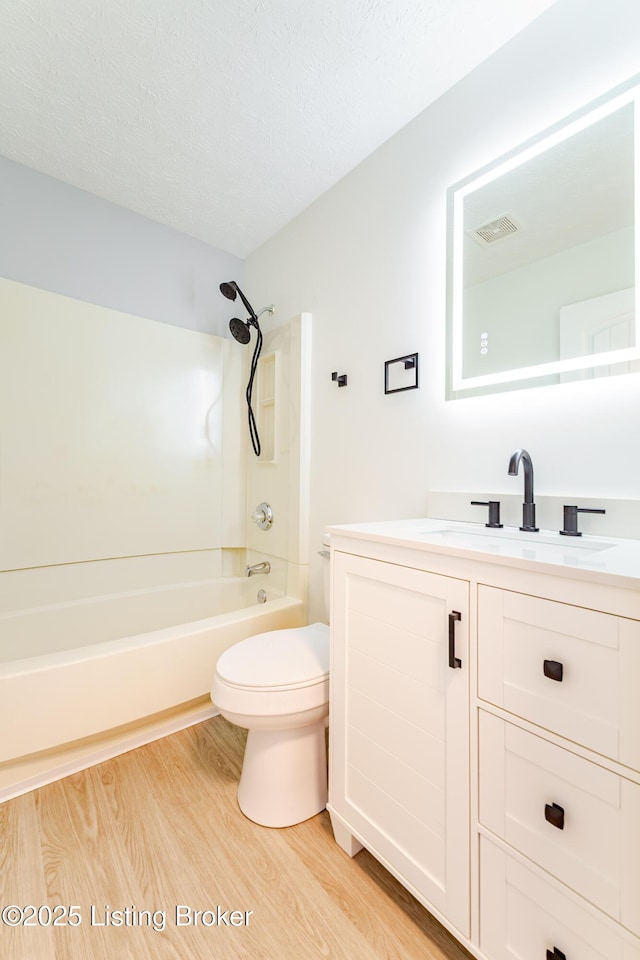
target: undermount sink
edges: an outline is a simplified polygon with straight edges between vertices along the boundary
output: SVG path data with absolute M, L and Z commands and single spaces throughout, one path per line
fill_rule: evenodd
M 469 545 L 469 538 L 481 538 L 487 540 L 495 541 L 496 545 L 501 541 L 508 541 L 520 543 L 529 543 L 535 546 L 549 546 L 560 549 L 566 552 L 570 550 L 581 550 L 599 552 L 610 548 L 615 545 L 605 541 L 599 542 L 592 540 L 586 540 L 579 537 L 563 537 L 559 534 L 552 536 L 513 530 L 503 530 L 486 528 L 476 530 L 466 529 L 462 530 L 451 527 L 444 527 L 433 529 L 426 529 L 420 532 L 432 540 L 439 540 L 450 543 L 454 546 L 462 546 Z

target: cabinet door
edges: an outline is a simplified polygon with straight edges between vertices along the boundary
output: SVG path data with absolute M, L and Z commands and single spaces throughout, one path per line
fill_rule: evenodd
M 467 936 L 469 932 L 469 789 L 468 656 L 468 583 L 362 557 L 333 553 L 331 700 L 331 753 L 330 804 L 349 823 L 367 847 Z M 450 652 L 450 629 L 454 646 Z

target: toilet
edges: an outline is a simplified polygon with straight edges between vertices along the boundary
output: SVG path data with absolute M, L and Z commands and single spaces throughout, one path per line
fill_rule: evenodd
M 310 818 L 325 808 L 327 800 L 326 726 L 329 710 L 329 626 L 319 621 L 305 627 L 282 629 L 254 635 L 232 646 L 220 656 L 217 663 L 210 698 L 226 720 L 249 730 L 238 791 L 238 803 L 241 810 L 249 819 L 261 825 L 272 827 L 290 826 Z M 328 552 L 325 545 L 325 599 L 328 600 Z

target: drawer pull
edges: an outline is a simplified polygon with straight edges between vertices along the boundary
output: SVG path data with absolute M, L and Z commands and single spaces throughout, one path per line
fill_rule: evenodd
M 556 947 L 554 946 L 553 951 L 549 950 L 546 951 L 546 960 L 566 960 L 566 955 Z
M 453 669 L 457 668 L 461 668 L 462 664 L 461 659 L 455 656 L 455 622 L 461 620 L 461 614 L 457 611 L 453 611 L 449 613 L 448 641 L 448 661 L 449 667 Z
M 555 803 L 545 805 L 545 819 L 553 826 L 561 830 L 564 828 L 564 808 Z
M 555 681 L 562 682 L 563 678 L 563 665 L 561 662 L 550 660 L 544 660 L 543 669 L 544 675 L 548 678 Z

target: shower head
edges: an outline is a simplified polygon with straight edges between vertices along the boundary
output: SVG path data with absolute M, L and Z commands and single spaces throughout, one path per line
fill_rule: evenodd
M 238 318 L 231 318 L 229 326 L 232 335 L 240 344 L 246 344 L 250 342 L 251 326 L 256 328 L 260 332 L 258 321 L 258 317 L 252 307 L 235 281 L 220 283 L 220 292 L 228 299 L 235 301 L 238 294 L 250 315 L 248 321 L 243 321 Z
M 235 281 L 225 282 L 220 284 L 220 290 L 226 298 L 235 301 L 237 295 L 239 295 L 252 320 L 256 320 L 256 316 L 255 312 L 247 299 Z
M 229 327 L 232 335 L 239 343 L 244 344 L 248 343 L 250 339 L 250 333 L 249 322 L 246 323 L 237 318 L 232 318 L 229 323 Z
M 234 282 L 224 282 L 220 284 L 220 290 L 223 295 L 228 299 L 234 301 L 236 298 L 236 291 Z

